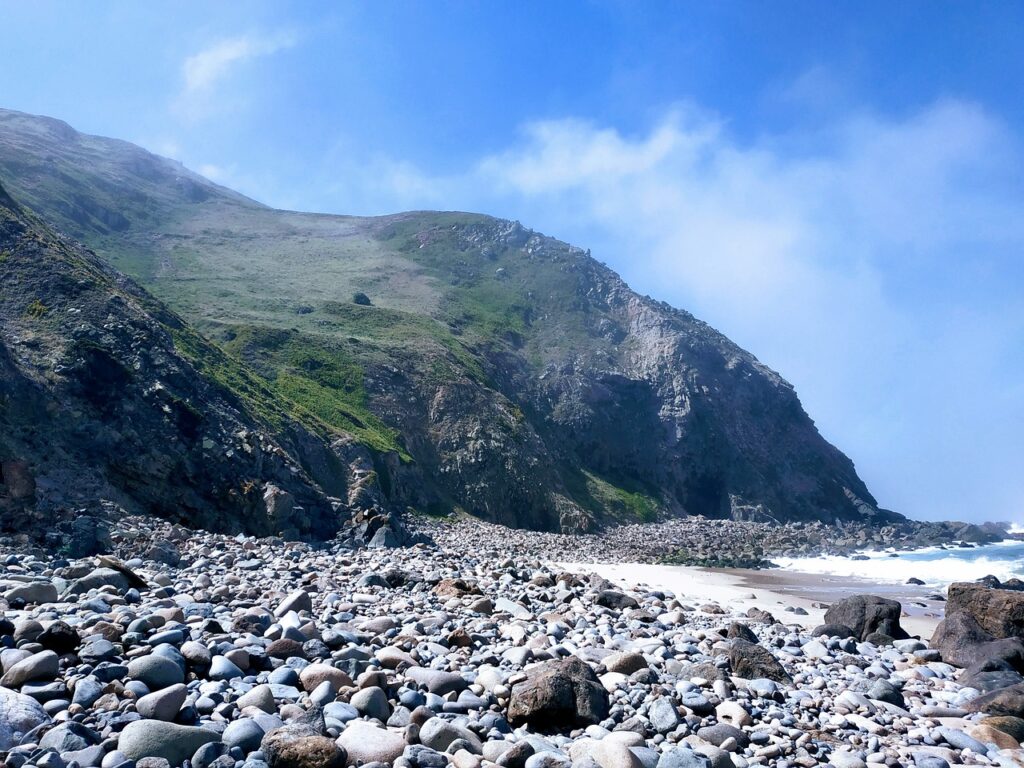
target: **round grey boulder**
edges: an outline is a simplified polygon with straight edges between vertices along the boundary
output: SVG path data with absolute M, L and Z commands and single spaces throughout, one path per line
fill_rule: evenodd
M 38 726 L 51 722 L 51 718 L 36 700 L 12 690 L 0 687 L 0 752 L 5 752 L 18 744 L 22 736 Z
M 164 656 L 151 654 L 131 660 L 128 665 L 128 676 L 132 679 L 141 681 L 152 691 L 158 690 L 184 682 L 184 674 L 178 664 Z
M 220 737 L 216 732 L 202 728 L 179 725 L 162 721 L 146 719 L 129 723 L 120 735 L 117 748 L 129 759 L 137 761 L 145 757 L 163 757 L 173 766 L 179 766 L 205 744 L 219 741 Z

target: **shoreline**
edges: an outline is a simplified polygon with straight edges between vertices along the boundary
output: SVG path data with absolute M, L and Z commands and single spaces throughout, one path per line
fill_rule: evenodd
M 893 585 L 862 579 L 840 578 L 776 569 L 716 569 L 691 566 L 627 563 L 590 563 L 558 561 L 556 565 L 564 569 L 597 574 L 622 586 L 671 591 L 681 600 L 692 602 L 696 608 L 708 603 L 717 603 L 725 610 L 743 613 L 754 607 L 769 611 L 783 624 L 796 624 L 807 630 L 824 623 L 825 606 L 845 597 L 857 594 L 872 594 L 898 600 L 904 609 L 901 623 L 908 632 L 928 641 L 944 613 L 941 602 L 925 598 L 935 590 L 911 585 Z M 807 613 L 794 612 L 785 608 L 801 609 Z

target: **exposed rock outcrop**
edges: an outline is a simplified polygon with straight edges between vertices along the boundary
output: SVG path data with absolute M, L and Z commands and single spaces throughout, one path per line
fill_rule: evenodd
M 298 454 L 280 429 L 276 437 L 270 420 L 284 415 L 256 412 L 261 402 L 256 379 L 248 403 L 218 381 L 218 377 L 244 377 L 246 373 L 130 280 L 103 265 L 91 252 L 55 234 L 16 204 L 0 186 L 0 447 L 0 527 L 44 533 L 58 524 L 75 528 L 75 519 L 87 522 L 97 499 L 109 499 L 127 510 L 153 513 L 210 529 L 329 535 L 341 519 L 318 484 L 305 472 Z M 102 540 L 85 541 L 84 530 L 62 533 L 73 555 L 102 549 Z

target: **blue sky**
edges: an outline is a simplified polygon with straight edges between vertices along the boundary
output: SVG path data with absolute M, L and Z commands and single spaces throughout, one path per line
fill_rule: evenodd
M 849 454 L 881 503 L 915 517 L 1024 520 L 1024 303 L 1024 98 L 1024 5 L 1017 3 L 872 2 L 678 3 L 643 2 L 387 3 L 29 3 L 0 1 L 5 40 L 0 79 L 0 106 L 60 117 L 80 130 L 132 140 L 272 205 L 309 210 L 368 215 L 418 207 L 477 210 L 505 216 L 590 249 L 641 291 L 688 309 L 728 334 L 792 381 L 824 434 Z

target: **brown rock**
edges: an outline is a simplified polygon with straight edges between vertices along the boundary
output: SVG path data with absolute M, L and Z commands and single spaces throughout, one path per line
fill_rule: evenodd
M 946 616 L 963 613 L 971 616 L 981 628 L 997 639 L 1012 637 L 1024 637 L 1024 592 L 1004 589 L 994 589 L 982 584 L 960 582 L 949 585 L 946 608 Z
M 286 659 L 292 657 L 306 658 L 306 656 L 303 648 L 303 644 L 288 638 L 281 638 L 274 641 L 268 646 L 266 651 L 268 655 L 274 658 Z
M 1020 743 L 1024 743 L 1024 719 L 1014 716 L 997 716 L 989 717 L 983 720 L 983 724 L 989 727 L 1000 730 L 1008 734 Z
M 270 768 L 344 768 L 347 762 L 347 752 L 332 739 L 323 735 L 308 733 L 293 733 L 288 725 L 271 731 L 262 739 L 261 748 Z
M 307 666 L 301 670 L 299 677 L 304 690 L 311 692 L 325 680 L 329 680 L 333 685 L 335 689 L 339 691 L 343 688 L 352 686 L 353 682 L 350 676 L 345 672 L 328 664 L 316 663 Z
M 433 589 L 434 594 L 441 597 L 461 597 L 470 594 L 481 594 L 479 587 L 475 584 L 471 584 L 462 579 L 454 578 L 447 578 L 441 580 Z
M 1005 732 L 983 723 L 973 727 L 968 730 L 968 735 L 986 744 L 991 743 L 995 744 L 1000 749 L 1016 749 L 1021 745 L 1014 737 Z

